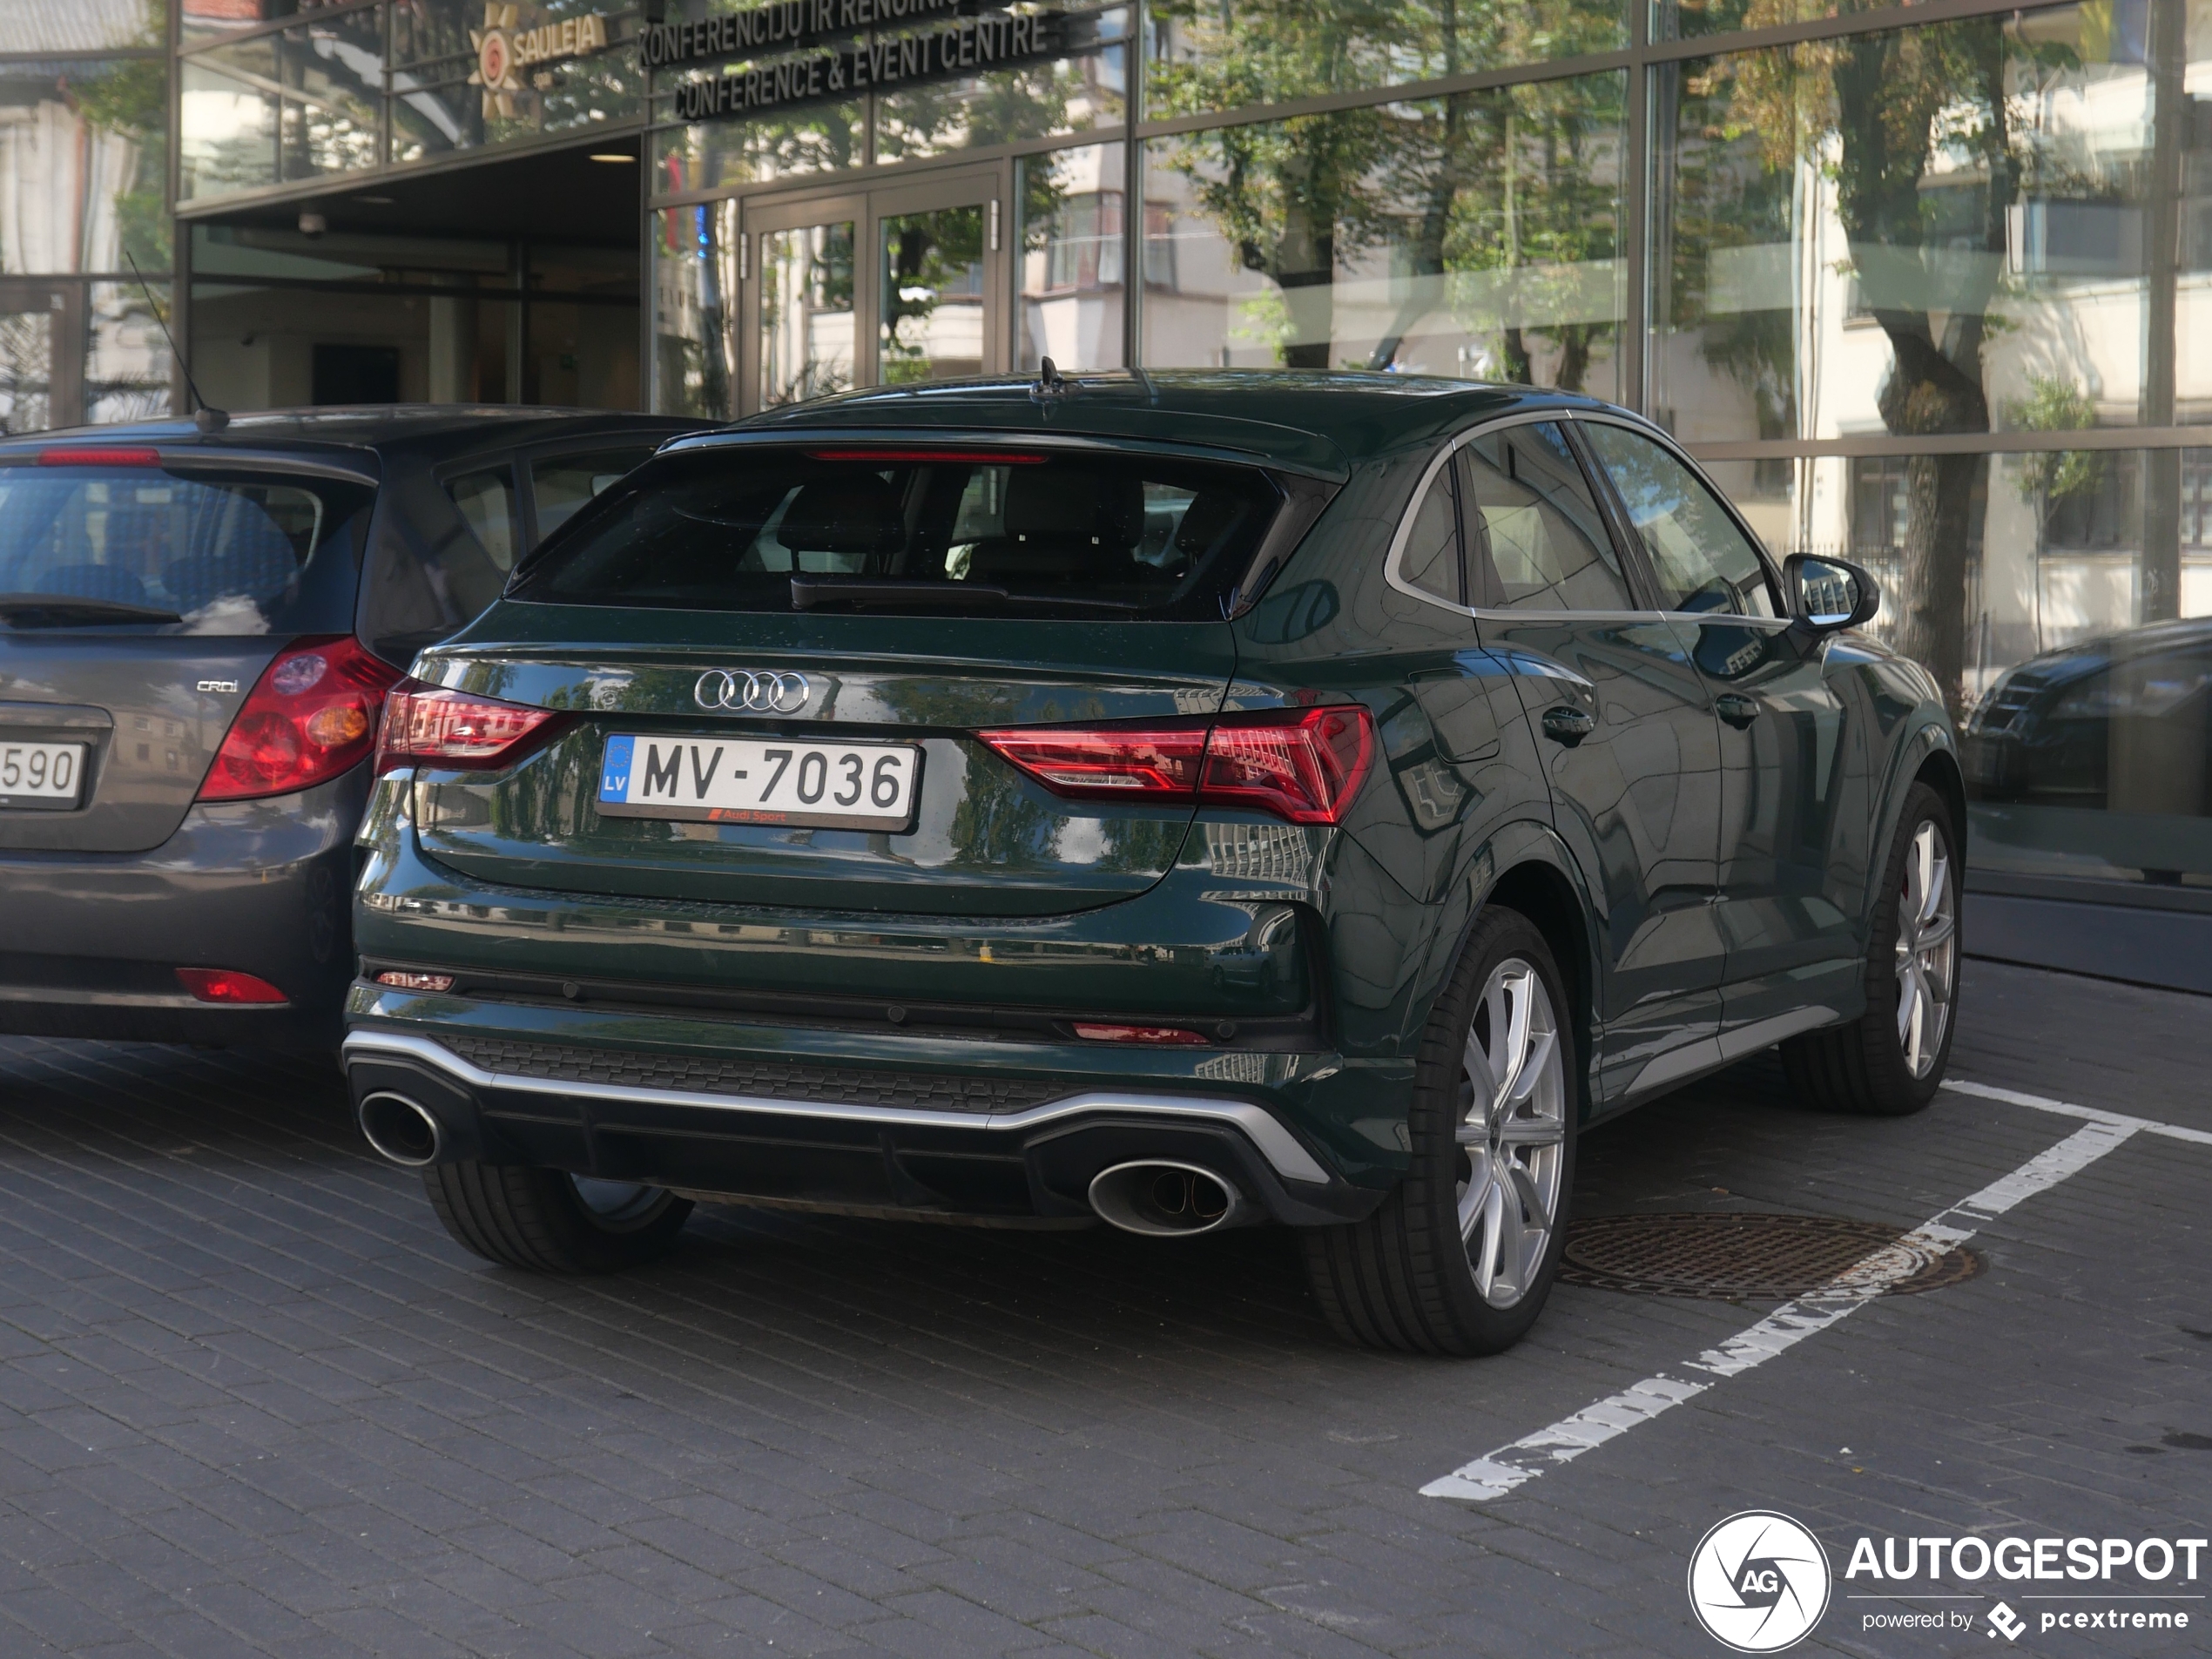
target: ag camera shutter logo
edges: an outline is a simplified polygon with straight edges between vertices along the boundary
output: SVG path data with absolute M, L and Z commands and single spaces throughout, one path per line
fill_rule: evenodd
M 1813 1534 L 1796 1521 L 1777 1513 L 1754 1510 L 1733 1514 L 1709 1530 L 1692 1554 L 1687 1580 L 1692 1610 L 1709 1634 L 1732 1650 L 1755 1654 L 1775 1653 L 1796 1644 L 1814 1629 L 1828 1606 L 1833 1577 L 1824 1548 Z

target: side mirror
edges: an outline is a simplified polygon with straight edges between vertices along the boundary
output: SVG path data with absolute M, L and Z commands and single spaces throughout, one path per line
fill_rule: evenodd
M 1880 607 L 1881 590 L 1876 578 L 1861 566 L 1838 558 L 1794 554 L 1784 562 L 1784 584 L 1797 623 L 1814 632 L 1824 634 L 1857 627 L 1872 619 Z

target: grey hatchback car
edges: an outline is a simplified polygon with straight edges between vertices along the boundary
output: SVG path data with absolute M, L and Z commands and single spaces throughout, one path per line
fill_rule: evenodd
M 354 961 L 348 918 L 353 832 L 368 792 L 368 766 L 384 696 L 417 651 L 454 631 L 495 597 L 520 555 L 686 423 L 650 417 L 537 408 L 427 407 L 314 410 L 41 434 L 0 442 L 0 1033 L 332 1049 Z

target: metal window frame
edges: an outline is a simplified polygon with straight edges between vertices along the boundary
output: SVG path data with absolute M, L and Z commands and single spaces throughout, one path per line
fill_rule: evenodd
M 1208 131 L 1608 73 L 1627 73 L 1620 250 L 1629 284 L 1617 345 L 1622 404 L 1641 415 L 1649 408 L 1651 284 L 1652 75 L 1670 64 L 1952 22 L 2055 10 L 2077 0 L 1918 0 L 1765 27 L 1655 39 L 1648 0 L 1625 0 L 1625 45 L 1613 50 L 1187 115 L 1148 119 L 1150 8 L 1144 0 L 1127 0 L 1131 24 L 1120 44 L 1124 57 L 1123 120 L 1083 132 L 966 149 L 941 156 L 878 165 L 874 159 L 873 98 L 867 102 L 863 165 L 805 177 L 654 194 L 650 164 L 654 135 L 681 125 L 653 120 L 653 103 L 667 70 L 649 74 L 640 112 L 594 128 L 607 138 L 637 136 L 641 145 L 641 260 L 658 211 L 805 188 L 897 183 L 949 167 L 1022 159 L 1096 145 L 1124 145 L 1124 293 L 1122 360 L 1132 368 L 1143 362 L 1144 147 L 1150 141 Z M 1819 458 L 1920 453 L 1987 455 L 2078 449 L 2165 449 L 2212 447 L 2212 429 L 2171 426 L 2059 433 L 1857 434 L 1829 439 L 1683 441 L 1660 435 L 1684 462 Z M 170 212 L 176 224 L 271 203 L 308 199 L 576 144 L 574 132 L 465 151 L 423 160 L 280 183 L 189 203 L 179 200 L 181 142 L 177 78 L 172 71 L 168 100 Z M 383 5 L 385 0 L 340 0 L 337 4 L 185 42 L 176 7 L 168 7 L 168 44 L 84 53 L 0 54 L 0 62 L 65 62 L 166 57 L 177 62 L 241 42 Z M 651 361 L 654 333 L 651 283 L 641 293 L 641 366 Z M 187 260 L 180 249 L 175 261 L 176 321 L 188 321 Z M 1018 341 L 1019 319 L 1008 307 L 1007 351 Z M 392 98 L 388 85 L 382 102 L 388 128 Z M 389 157 L 388 132 L 379 154 Z

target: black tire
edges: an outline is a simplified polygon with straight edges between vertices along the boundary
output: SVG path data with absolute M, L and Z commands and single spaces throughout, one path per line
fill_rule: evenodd
M 1865 974 L 1866 1011 L 1849 1024 L 1805 1034 L 1784 1042 L 1781 1050 L 1786 1077 L 1798 1096 L 1822 1109 L 1868 1116 L 1900 1116 L 1923 1110 L 1932 1100 L 1942 1081 L 1957 1023 L 1962 908 L 1957 884 L 1961 870 L 1953 814 L 1943 797 L 1925 784 L 1912 785 L 1875 895 Z M 1945 860 L 1950 895 L 1946 1000 L 1943 1003 L 1940 1032 L 1923 1071 L 1916 1072 L 1898 1033 L 1904 981 L 1899 974 L 1898 939 L 1903 924 L 1900 899 L 1906 890 L 1908 864 L 1924 826 L 1931 829 Z
M 694 1205 L 662 1189 L 641 1188 L 628 1204 L 597 1210 L 586 1202 L 574 1178 L 563 1171 L 461 1161 L 425 1170 L 422 1177 L 429 1200 L 450 1236 L 464 1248 L 495 1264 L 533 1271 L 571 1275 L 605 1273 L 638 1266 L 671 1250 Z
M 1517 912 L 1494 907 L 1480 917 L 1424 1032 L 1409 1116 L 1410 1162 L 1407 1176 L 1372 1216 L 1358 1223 L 1311 1230 L 1303 1241 L 1309 1278 L 1324 1316 L 1345 1339 L 1374 1348 L 1462 1356 L 1496 1353 L 1517 1343 L 1537 1318 L 1557 1272 L 1573 1181 L 1575 1128 L 1582 1089 L 1572 1007 L 1551 952 L 1539 929 Z M 1553 1212 L 1532 1270 L 1523 1273 L 1512 1305 L 1498 1306 L 1479 1285 L 1475 1260 L 1497 1245 L 1485 1231 L 1472 1244 L 1460 1224 L 1462 1185 L 1475 1170 L 1474 1157 L 1455 1137 L 1473 1091 L 1463 1076 L 1463 1056 L 1482 1010 L 1479 1004 L 1493 974 L 1516 961 L 1534 968 L 1552 1012 L 1560 1073 L 1543 1092 L 1555 1096 L 1557 1158 Z M 1523 1224 L 1534 1218 L 1526 1202 L 1514 1201 Z M 1536 1162 L 1536 1149 L 1525 1148 L 1528 1167 Z M 1539 1247 L 1523 1233 L 1527 1251 Z

